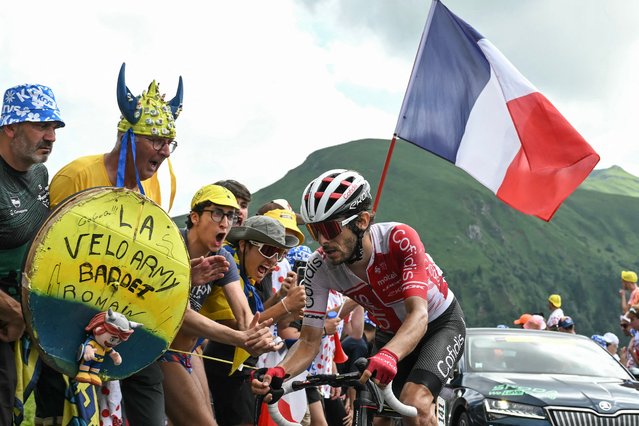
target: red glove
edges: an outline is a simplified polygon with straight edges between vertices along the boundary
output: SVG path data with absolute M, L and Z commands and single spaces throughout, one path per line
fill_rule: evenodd
M 397 355 L 386 349 L 381 349 L 377 354 L 369 358 L 369 363 L 366 369 L 368 371 L 383 385 L 390 383 L 397 373 L 397 364 L 399 360 Z
M 256 379 L 263 382 L 264 375 L 268 374 L 271 378 L 271 382 L 270 387 L 273 389 L 280 389 L 284 380 L 287 376 L 284 368 L 280 366 L 269 368 L 263 368 L 256 370 L 252 371 L 250 375 L 251 379 Z

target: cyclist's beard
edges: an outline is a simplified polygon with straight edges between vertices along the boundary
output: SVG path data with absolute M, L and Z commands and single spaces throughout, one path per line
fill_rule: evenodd
M 348 262 L 350 258 L 352 258 L 355 248 L 357 244 L 357 240 L 356 235 L 349 234 L 348 232 L 348 236 L 341 238 L 339 244 L 329 243 L 322 247 L 325 251 L 333 252 L 334 254 L 329 255 L 327 260 L 334 265 L 339 265 Z
M 360 229 L 352 222 L 347 225 L 350 230 L 355 234 L 356 240 L 353 248 L 349 257 L 345 262 L 349 264 L 352 264 L 362 259 L 364 251 L 362 242 L 365 231 Z

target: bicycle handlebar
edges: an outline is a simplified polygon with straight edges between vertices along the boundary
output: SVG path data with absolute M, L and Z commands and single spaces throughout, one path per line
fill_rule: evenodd
M 355 372 L 343 374 L 321 374 L 307 377 L 305 381 L 295 381 L 291 380 L 284 382 L 279 393 L 283 395 L 310 387 L 327 384 L 333 387 L 348 386 L 352 386 L 358 384 L 361 373 Z M 417 408 L 404 404 L 394 395 L 392 388 L 392 382 L 383 388 L 379 387 L 369 380 L 366 384 L 370 387 L 374 387 L 374 393 L 379 395 L 383 398 L 379 403 L 381 407 L 385 401 L 390 407 L 402 416 L 413 417 L 417 417 Z M 280 426 L 300 426 L 299 423 L 289 421 L 280 414 L 278 403 L 272 403 L 268 405 L 268 411 L 275 423 Z M 356 361 L 360 369 L 363 364 L 365 368 L 367 361 L 364 357 Z M 360 362 L 363 358 L 364 363 Z

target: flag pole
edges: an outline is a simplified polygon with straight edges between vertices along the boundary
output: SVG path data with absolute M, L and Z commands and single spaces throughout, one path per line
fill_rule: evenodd
M 372 212 L 374 216 L 377 209 L 381 195 L 387 172 L 390 162 L 395 145 L 396 141 L 396 134 L 394 134 L 392 139 L 390 145 L 386 158 L 383 170 L 380 179 L 377 190 L 376 196 L 373 207 Z

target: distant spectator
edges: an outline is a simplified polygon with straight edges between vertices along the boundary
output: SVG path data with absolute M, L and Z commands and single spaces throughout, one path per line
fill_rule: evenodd
M 610 332 L 606 332 L 602 337 L 606 344 L 606 349 L 613 357 L 619 361 L 621 359 L 617 353 L 619 342 L 619 338 L 615 334 Z
M 624 316 L 628 321 L 628 328 L 633 337 L 631 341 L 628 346 L 628 367 L 639 367 L 639 304 L 630 307 Z
M 553 330 L 557 329 L 558 322 L 561 318 L 565 316 L 563 310 L 559 308 L 561 308 L 562 302 L 560 294 L 551 294 L 548 299 L 548 308 L 551 312 L 548 318 L 547 323 L 548 328 Z
M 528 320 L 523 326 L 524 329 L 543 330 L 547 329 L 547 325 L 542 316 L 538 315 L 531 315 L 531 316 Z
M 361 339 L 355 339 L 349 336 L 342 341 L 342 347 L 349 357 L 346 363 L 342 364 L 340 370 L 345 373 L 358 370 L 354 365 L 354 361 L 362 357 L 369 357 L 371 353 L 377 326 L 369 317 L 367 311 L 365 311 L 363 320 L 364 322 L 364 327 L 363 334 Z
M 527 313 L 524 313 L 517 319 L 513 321 L 513 324 L 518 325 L 521 327 L 523 327 L 525 323 L 529 320 L 532 315 Z
M 607 350 L 607 344 L 602 335 L 592 335 L 591 337 L 591 341 L 592 340 L 603 348 Z
M 624 315 L 620 315 L 619 322 L 620 320 L 620 328 L 623 334 L 626 338 L 629 337 L 631 338 L 627 346 L 622 347 L 619 349 L 620 361 L 625 367 L 630 367 L 631 358 L 634 365 L 634 360 L 629 354 L 628 348 L 633 348 L 634 344 L 634 334 L 637 334 L 630 326 L 630 319 Z
M 557 325 L 558 327 L 557 331 L 566 333 L 575 334 L 576 334 L 574 321 L 573 320 L 570 316 L 565 316 L 560 319 Z
M 248 208 L 251 201 L 251 193 L 245 185 L 235 180 L 228 179 L 226 180 L 221 180 L 214 183 L 214 185 L 222 186 L 230 191 L 234 194 L 239 205 L 240 206 L 239 215 L 233 226 L 242 226 L 244 222 L 248 217 Z
M 621 300 L 621 312 L 624 313 L 628 311 L 630 307 L 634 305 L 639 304 L 639 288 L 637 285 L 638 276 L 634 271 L 621 271 L 621 283 L 622 287 L 619 293 Z M 626 291 L 630 291 L 630 298 L 626 303 Z

